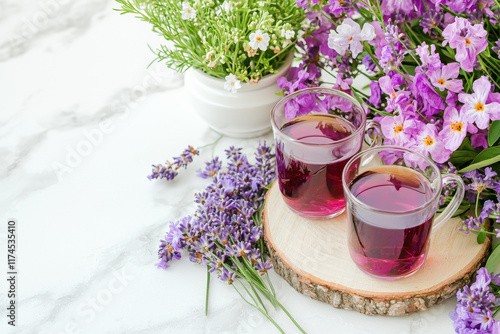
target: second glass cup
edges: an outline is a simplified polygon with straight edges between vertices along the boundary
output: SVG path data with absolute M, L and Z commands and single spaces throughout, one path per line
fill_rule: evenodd
M 271 118 L 275 141 L 279 188 L 285 202 L 291 210 L 303 217 L 315 219 L 335 218 L 345 210 L 345 202 L 342 184 L 342 172 L 345 165 L 350 158 L 361 150 L 366 128 L 376 128 L 376 136 L 374 140 L 368 139 L 372 145 L 377 145 L 381 131 L 378 122 L 366 121 L 366 113 L 358 102 L 351 96 L 341 91 L 325 88 L 307 88 L 286 96 L 276 104 L 272 111 Z
M 394 146 L 382 146 L 363 151 L 354 156 L 346 165 L 343 175 L 343 185 L 347 200 L 348 214 L 348 245 L 351 257 L 358 267 L 370 276 L 386 280 L 402 279 L 415 273 L 423 264 L 428 250 L 431 233 L 439 228 L 450 218 L 460 205 L 464 195 L 464 184 L 460 176 L 455 174 L 442 174 L 432 160 L 410 149 Z M 433 217 L 438 209 L 442 185 L 455 183 L 456 191 L 454 197 L 437 217 Z

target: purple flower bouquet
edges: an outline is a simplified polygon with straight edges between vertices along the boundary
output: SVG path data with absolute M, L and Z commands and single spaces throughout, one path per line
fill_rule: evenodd
M 366 105 L 368 117 L 380 122 L 386 145 L 396 145 L 410 148 L 434 160 L 444 172 L 458 173 L 463 177 L 467 191 L 466 196 L 455 216 L 461 216 L 464 221 L 461 231 L 477 234 L 478 242 L 482 243 L 488 235 L 500 238 L 500 230 L 493 224 L 494 231 L 488 229 L 488 220 L 500 222 L 499 190 L 500 154 L 500 0 L 451 1 L 447 0 L 365 0 L 353 1 L 299 0 L 297 4 L 306 10 L 306 19 L 297 46 L 301 62 L 278 82 L 285 95 L 307 87 L 324 85 L 344 91 Z M 490 275 L 496 270 L 500 259 L 500 248 L 496 247 L 484 268 L 479 271 L 476 282 L 458 293 L 458 304 L 453 316 L 456 331 L 460 333 L 500 333 L 500 328 L 492 317 L 500 310 L 498 278 Z M 453 186 L 443 189 L 440 205 L 447 204 L 454 192 Z M 290 116 L 297 117 L 309 109 L 306 103 L 297 103 Z M 369 79 L 367 86 L 353 85 L 354 81 Z

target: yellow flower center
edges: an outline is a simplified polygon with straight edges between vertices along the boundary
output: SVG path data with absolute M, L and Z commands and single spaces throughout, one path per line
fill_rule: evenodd
M 424 144 L 428 146 L 430 146 L 434 144 L 434 139 L 432 138 L 428 135 L 424 140 Z
M 484 111 L 484 103 L 478 102 L 477 103 L 475 106 L 475 110 L 478 112 Z
M 262 41 L 262 37 L 258 36 L 260 37 L 256 37 L 257 42 L 261 42 Z
M 445 80 L 442 78 L 438 80 L 437 83 L 441 85 L 444 85 L 445 84 Z
M 188 14 L 192 13 L 192 10 L 189 8 L 187 8 L 186 11 Z
M 471 43 L 469 39 L 467 37 L 465 40 L 466 45 L 469 46 L 471 45 Z
M 352 35 L 348 40 L 348 41 L 352 41 L 353 39 Z
M 450 124 L 451 130 L 459 132 L 462 132 L 463 126 L 463 124 L 462 123 L 457 121 L 458 122 L 452 123 Z
M 404 130 L 403 124 L 399 124 L 395 126 L 394 125 L 394 129 L 393 127 L 395 134 L 398 134 Z

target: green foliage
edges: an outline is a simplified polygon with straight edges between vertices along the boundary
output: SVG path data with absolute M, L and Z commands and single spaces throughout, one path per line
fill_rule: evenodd
M 485 242 L 487 235 L 487 233 L 485 231 L 481 231 L 477 236 L 477 243 L 479 244 L 483 244 Z
M 491 147 L 486 149 L 482 151 L 477 155 L 469 166 L 460 170 L 460 172 L 464 172 L 471 171 L 475 169 L 486 167 L 500 161 L 500 146 Z
M 462 143 L 462 145 L 456 151 L 451 154 L 450 161 L 453 165 L 459 168 L 470 162 L 474 160 L 479 153 L 472 147 L 470 139 L 467 136 Z
M 197 0 L 184 1 L 196 12 L 195 18 L 182 19 L 183 2 L 170 0 L 155 1 L 151 0 L 117 0 L 121 7 L 118 11 L 124 14 L 132 14 L 153 26 L 153 31 L 164 37 L 166 42 L 155 51 L 158 61 L 165 61 L 167 66 L 181 72 L 191 67 L 202 70 L 213 77 L 223 78 L 230 73 L 234 74 L 242 81 L 256 81 L 267 74 L 275 73 L 292 49 L 299 35 L 299 29 L 304 18 L 304 11 L 296 6 L 296 0 L 269 1 L 271 0 L 259 1 L 211 0 L 207 1 Z M 249 48 L 250 34 L 260 29 L 270 37 L 269 47 L 265 51 Z M 292 30 L 296 34 L 290 40 L 283 36 L 282 31 Z
M 464 214 L 469 211 L 470 207 L 471 209 L 471 205 L 470 203 L 466 201 L 462 201 L 461 205 L 459 207 L 455 213 L 454 213 L 452 217 L 455 217 L 460 216 Z
M 495 122 L 494 120 L 490 126 L 490 128 L 488 134 L 488 144 L 490 147 L 494 145 L 498 140 L 500 137 L 500 120 L 496 120 Z
M 497 244 L 492 252 L 489 257 L 487 261 L 485 266 L 487 269 L 489 273 L 494 273 L 500 262 L 500 244 Z

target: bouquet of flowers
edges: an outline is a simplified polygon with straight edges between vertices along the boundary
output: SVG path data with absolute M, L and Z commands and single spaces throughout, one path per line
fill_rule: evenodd
M 304 17 L 304 12 L 296 6 L 295 0 L 272 1 L 268 0 L 257 1 L 213 0 L 191 0 L 182 2 L 170 0 L 117 0 L 121 5 L 121 14 L 130 13 L 152 25 L 154 31 L 164 37 L 167 42 L 155 51 L 158 61 L 165 61 L 168 66 L 182 72 L 192 67 L 217 78 L 226 79 L 226 90 L 234 92 L 240 88 L 241 82 L 257 83 L 263 76 L 273 73 L 283 64 L 297 40 L 300 23 Z
M 478 234 L 478 242 L 484 242 L 487 235 L 500 237 L 500 230 L 495 225 L 493 232 L 487 228 L 489 219 L 500 223 L 500 206 L 498 196 L 500 184 L 497 174 L 500 170 L 500 59 L 500 2 L 496 0 L 420 0 L 416 1 L 402 0 L 329 0 L 298 0 L 297 5 L 306 10 L 305 30 L 296 46 L 301 57 L 300 63 L 278 82 L 286 95 L 307 87 L 328 84 L 353 96 L 365 105 L 369 116 L 381 123 L 385 144 L 408 147 L 432 158 L 446 172 L 458 173 L 463 176 L 467 191 L 465 199 L 456 214 L 464 219 L 463 232 Z M 468 303 L 469 307 L 457 307 L 455 322 L 457 332 L 489 332 L 495 327 L 492 313 L 496 308 L 494 294 L 498 295 L 498 288 L 496 284 L 492 292 L 481 294 L 491 302 L 485 307 L 479 307 L 472 288 L 459 292 L 460 305 Z M 495 270 L 500 259 L 500 248 L 496 248 L 487 263 L 486 269 L 478 277 L 478 281 Z M 303 100 L 291 105 L 288 114 L 292 117 L 308 112 L 307 101 Z M 372 82 L 367 86 L 356 88 L 352 84 L 356 76 L 364 76 Z M 441 197 L 441 205 L 447 203 L 455 189 L 446 188 Z M 327 82 L 329 76 L 336 78 L 334 83 Z M 488 286 L 483 282 L 475 285 Z

